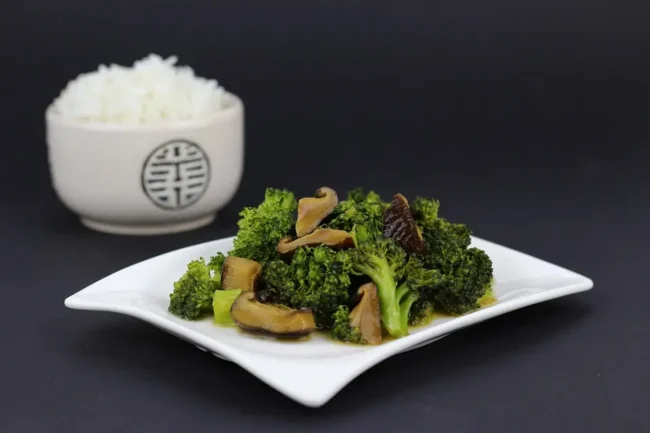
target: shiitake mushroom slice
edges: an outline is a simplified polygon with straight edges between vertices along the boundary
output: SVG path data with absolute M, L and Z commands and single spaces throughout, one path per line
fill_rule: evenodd
M 384 237 L 391 238 L 408 253 L 423 253 L 426 249 L 422 236 L 412 215 L 407 199 L 400 193 L 394 195 L 390 206 L 385 210 L 383 219 L 384 223 L 383 233 Z
M 237 298 L 233 304 L 230 311 L 231 316 L 236 325 L 247 331 L 286 339 L 303 337 L 315 331 L 316 327 L 314 316 L 311 310 L 305 309 L 294 309 L 284 305 L 258 302 L 255 292 L 242 292 Z
M 314 231 L 318 226 L 334 209 L 338 204 L 338 197 L 336 192 L 332 189 L 328 187 L 321 187 L 315 193 L 313 197 L 307 197 L 299 199 L 298 208 L 297 219 L 295 227 L 297 237 L 303 237 Z
M 352 237 L 347 231 L 332 229 L 317 229 L 306 236 L 295 239 L 291 237 L 286 237 L 280 240 L 277 247 L 278 253 L 284 257 L 291 257 L 297 248 L 308 246 L 326 245 L 334 249 L 339 249 L 348 248 L 354 246 L 354 242 Z
M 359 330 L 363 339 L 369 344 L 376 345 L 382 343 L 382 335 L 381 320 L 378 295 L 376 285 L 372 282 L 363 284 L 357 291 L 361 298 L 359 302 L 350 313 L 350 325 Z
M 238 289 L 245 291 L 251 291 L 255 290 L 256 283 L 262 271 L 262 266 L 257 262 L 249 259 L 233 256 L 227 256 L 222 267 L 221 280 L 221 285 L 223 290 Z

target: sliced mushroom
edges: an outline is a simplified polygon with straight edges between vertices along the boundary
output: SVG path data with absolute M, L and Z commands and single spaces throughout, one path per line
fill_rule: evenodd
M 233 320 L 238 326 L 246 331 L 270 335 L 280 338 L 298 338 L 310 334 L 316 330 L 314 315 L 310 310 L 302 309 L 293 309 L 284 305 L 263 303 L 257 301 L 255 292 L 243 292 L 236 299 L 231 308 L 230 313 Z
M 298 247 L 324 245 L 337 249 L 348 248 L 354 246 L 354 241 L 350 234 L 346 231 L 333 229 L 317 229 L 306 236 L 295 239 L 291 237 L 286 237 L 280 240 L 277 247 L 277 251 L 284 256 L 291 255 Z
M 262 269 L 261 265 L 257 262 L 249 259 L 233 256 L 227 256 L 222 267 L 221 280 L 223 290 L 238 289 L 245 291 L 254 291 L 257 280 L 261 273 Z
M 382 334 L 378 295 L 377 294 L 377 288 L 375 284 L 371 282 L 362 285 L 358 290 L 358 294 L 362 297 L 360 301 L 350 313 L 350 325 L 360 330 L 362 338 L 369 344 L 381 344 L 382 340 Z
M 394 239 L 402 248 L 409 253 L 419 253 L 424 252 L 426 248 L 420 232 L 410 210 L 408 200 L 401 194 L 399 193 L 394 195 L 391 204 L 384 213 L 384 228 L 383 233 L 385 237 Z
M 315 192 L 314 197 L 300 198 L 298 205 L 298 212 L 296 226 L 295 226 L 297 237 L 302 237 L 314 231 L 319 224 L 334 210 L 338 203 L 338 197 L 336 192 L 332 189 L 328 187 L 321 187 Z

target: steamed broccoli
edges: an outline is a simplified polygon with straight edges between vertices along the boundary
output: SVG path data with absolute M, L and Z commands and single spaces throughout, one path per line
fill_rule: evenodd
M 331 337 L 335 339 L 345 342 L 364 344 L 366 343 L 358 329 L 351 326 L 349 317 L 350 313 L 349 307 L 345 305 L 340 305 L 332 317 Z
M 438 200 L 422 197 L 416 197 L 414 201 L 410 205 L 411 212 L 416 222 L 421 228 L 425 228 L 429 227 L 437 220 L 440 203 Z
M 168 309 L 171 313 L 184 319 L 191 320 L 195 320 L 210 312 L 212 308 L 213 295 L 216 290 L 220 289 L 221 271 L 225 257 L 222 253 L 218 253 L 206 264 L 202 257 L 189 263 L 186 272 L 174 284 L 174 289 L 170 296 L 170 303 Z
M 410 322 L 415 321 L 414 317 L 422 313 L 418 310 L 412 311 L 415 304 L 425 299 L 426 291 L 432 287 L 438 287 L 444 283 L 444 276 L 436 269 L 427 269 L 422 262 L 414 256 L 410 256 L 404 266 L 397 271 L 398 278 L 402 281 L 397 288 L 397 297 L 406 296 L 401 305 L 402 313 L 401 318 L 402 322 L 401 327 L 406 328 Z
M 234 248 L 228 254 L 249 259 L 262 263 L 273 260 L 278 258 L 277 245 L 281 238 L 291 234 L 295 229 L 295 212 L 297 208 L 297 202 L 293 193 L 284 189 L 266 188 L 264 201 L 256 207 L 246 207 L 240 213 L 240 219 L 238 223 L 239 230 L 233 244 Z
M 431 302 L 424 298 L 420 298 L 412 305 L 409 316 L 409 325 L 413 326 L 422 325 L 429 323 L 433 316 L 434 309 Z
M 389 206 L 390 203 L 383 201 L 380 195 L 374 191 L 370 190 L 367 194 L 362 187 L 358 187 L 348 191 L 347 200 L 354 202 L 358 204 L 366 202 L 366 203 L 375 204 L 379 205 L 384 208 Z
M 427 252 L 419 256 L 428 267 L 440 269 L 444 273 L 447 268 L 451 265 L 458 262 L 463 253 L 471 242 L 471 230 L 463 224 L 454 224 L 442 218 L 438 218 L 423 228 L 423 238 L 427 248 Z
M 374 242 L 378 240 L 385 239 L 381 231 L 381 228 L 373 224 L 367 224 L 365 225 L 355 225 L 350 232 L 350 234 L 354 241 L 355 246 L 358 247 L 363 244 L 369 244 Z
M 313 310 L 319 328 L 329 328 L 333 320 L 332 316 L 339 306 L 345 303 L 349 297 L 351 263 L 346 251 L 337 251 L 325 246 L 300 248 L 296 251 L 289 264 L 281 260 L 277 260 L 270 262 L 264 267 L 263 276 L 267 288 L 271 291 L 276 302 L 296 308 L 309 308 Z
M 352 266 L 354 274 L 362 274 L 371 278 L 377 287 L 381 313 L 382 324 L 389 334 L 396 337 L 405 336 L 408 332 L 408 327 L 403 325 L 408 321 L 403 319 L 404 314 L 408 319 L 408 311 L 411 305 L 417 298 L 417 292 L 412 292 L 405 286 L 398 289 L 397 282 L 397 272 L 404 264 L 406 260 L 406 253 L 392 239 L 379 239 L 372 242 L 362 242 L 348 252 L 352 260 Z
M 214 320 L 214 324 L 227 325 L 234 325 L 235 323 L 230 314 L 230 310 L 237 297 L 242 293 L 242 289 L 231 289 L 227 290 L 216 290 L 213 295 L 212 305 Z
M 358 203 L 365 201 L 368 195 L 364 190 L 362 187 L 357 187 L 348 191 L 347 196 L 347 200 L 349 200 Z M 375 194 L 374 191 L 373 194 Z
M 480 299 L 487 295 L 491 287 L 493 272 L 492 261 L 484 251 L 476 248 L 469 248 L 457 257 L 457 261 L 445 269 L 444 282 L 433 287 L 429 296 L 436 309 L 454 315 L 460 315 L 480 308 Z
M 383 201 L 379 195 L 373 191 L 366 194 L 361 187 L 348 191 L 348 196 L 346 200 L 340 202 L 334 209 L 332 213 L 322 225 L 324 227 L 342 230 L 350 232 L 357 225 L 362 225 L 375 228 L 380 231 L 383 224 L 383 213 L 389 203 Z
M 427 248 L 427 252 L 419 256 L 427 268 L 437 270 L 442 277 L 435 283 L 428 286 L 424 292 L 424 298 L 432 303 L 435 309 L 450 314 L 457 315 L 466 313 L 480 307 L 478 302 L 486 293 L 489 287 L 493 272 L 491 260 L 485 252 L 476 248 L 469 248 L 471 241 L 471 230 L 463 224 L 454 224 L 442 218 L 432 219 L 425 217 L 420 219 L 423 223 L 423 236 Z M 420 201 L 420 210 L 427 208 L 431 211 L 435 205 L 431 206 Z
M 356 248 L 349 251 L 352 262 L 353 272 L 365 275 L 371 278 L 377 287 L 380 304 L 380 311 L 383 326 L 389 334 L 395 337 L 400 337 L 408 334 L 408 328 L 411 306 L 422 297 L 422 291 L 429 287 L 436 286 L 442 283 L 443 277 L 438 270 L 425 268 L 424 264 L 414 256 L 410 256 L 391 239 L 380 238 L 365 242 L 358 243 Z
M 455 224 L 439 216 L 439 200 L 418 196 L 410 203 L 400 209 L 409 225 L 409 235 L 413 236 L 413 219 L 425 248 L 405 249 L 385 233 L 390 219 L 385 215 L 391 203 L 383 201 L 379 194 L 359 188 L 351 190 L 320 223 L 320 227 L 348 231 L 355 244 L 335 247 L 308 244 L 282 256 L 277 252 L 278 241 L 287 236 L 295 236 L 298 201 L 291 191 L 267 187 L 262 204 L 245 208 L 239 213 L 238 232 L 229 255 L 253 260 L 261 265 L 262 273 L 255 275 L 258 302 L 277 304 L 297 309 L 306 308 L 313 312 L 317 328 L 329 330 L 333 339 L 359 344 L 366 344 L 359 329 L 351 325 L 350 312 L 360 300 L 351 290 L 372 281 L 376 287 L 382 331 L 397 338 L 408 335 L 410 325 L 426 323 L 437 312 L 459 315 L 472 311 L 494 300 L 490 290 L 493 280 L 492 260 L 484 251 L 471 247 L 471 230 L 463 224 Z M 212 312 L 216 324 L 233 325 L 229 307 L 242 290 L 221 290 L 221 274 L 225 256 L 219 252 L 208 262 L 200 258 L 189 263 L 185 272 L 175 284 L 170 297 L 169 312 L 185 319 L 194 320 Z
M 350 232 L 357 225 L 363 225 L 374 229 L 379 232 L 383 225 L 383 208 L 380 204 L 364 201 L 360 202 L 356 202 L 352 200 L 347 200 L 339 203 L 328 220 L 323 226 L 328 228 L 342 230 Z
M 421 260 L 414 255 L 408 257 L 404 265 L 397 270 L 396 274 L 399 282 L 401 281 L 400 286 L 407 286 L 410 290 L 417 291 L 431 287 L 437 287 L 444 283 L 444 275 L 437 269 L 427 268 Z

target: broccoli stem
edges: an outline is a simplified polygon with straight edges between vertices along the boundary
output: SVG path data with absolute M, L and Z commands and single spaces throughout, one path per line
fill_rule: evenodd
M 371 278 L 377 287 L 380 307 L 381 318 L 383 326 L 390 335 L 394 337 L 402 337 L 408 335 L 408 314 L 411 306 L 418 297 L 413 298 L 414 294 L 410 293 L 407 287 L 403 285 L 398 288 L 395 279 L 394 270 L 388 265 L 387 261 L 377 257 L 372 257 L 370 265 L 357 265 L 357 270 L 361 271 Z
M 400 323 L 401 329 L 406 329 L 408 333 L 409 312 L 413 304 L 419 299 L 419 295 L 411 291 L 406 297 L 400 304 L 400 311 L 401 315 L 400 319 L 401 321 Z

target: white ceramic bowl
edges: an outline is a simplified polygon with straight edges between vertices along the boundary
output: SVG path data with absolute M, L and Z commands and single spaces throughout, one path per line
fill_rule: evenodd
M 71 121 L 60 117 L 49 107 L 46 112 L 46 134 L 51 177 L 54 189 L 63 204 L 78 215 L 85 226 L 96 230 L 117 234 L 145 235 L 171 233 L 195 229 L 211 223 L 219 210 L 229 202 L 238 188 L 243 172 L 244 146 L 244 109 L 242 101 L 236 95 L 226 94 L 226 105 L 224 109 L 209 116 L 185 121 L 172 121 L 160 124 L 140 125 L 94 124 Z

